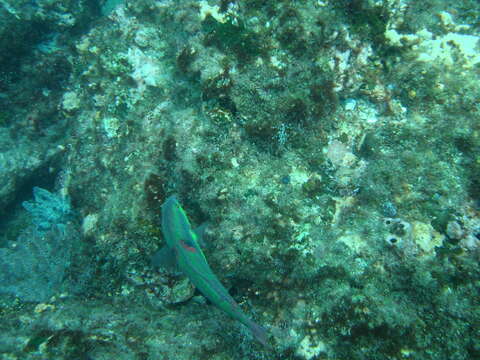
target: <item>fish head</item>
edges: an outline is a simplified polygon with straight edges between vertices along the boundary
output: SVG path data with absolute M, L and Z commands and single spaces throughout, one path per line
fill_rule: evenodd
M 177 252 L 187 251 L 188 252 L 196 252 L 199 248 L 197 240 L 197 236 L 191 227 L 188 217 L 175 196 L 170 196 L 162 206 L 162 232 L 168 247 Z

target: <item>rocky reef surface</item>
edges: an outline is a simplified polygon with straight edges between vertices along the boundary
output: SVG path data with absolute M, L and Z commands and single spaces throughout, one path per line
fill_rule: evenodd
M 445 1 L 381 0 L 266 1 L 260 0 L 132 0 L 116 1 L 0 0 L 0 311 L 0 359 L 154 360 L 159 359 L 292 359 L 305 360 L 376 359 L 466 360 L 480 357 L 480 30 L 480 4 L 474 0 Z M 163 201 L 175 193 L 194 225 L 207 224 L 204 251 L 211 267 L 239 305 L 268 330 L 270 350 L 256 343 L 246 329 L 204 299 L 184 275 L 151 266 L 151 256 L 164 245 L 159 221 Z

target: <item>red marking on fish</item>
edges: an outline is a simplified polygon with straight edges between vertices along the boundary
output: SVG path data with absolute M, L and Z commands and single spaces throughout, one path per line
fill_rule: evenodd
M 186 251 L 193 252 L 195 253 L 196 251 L 197 250 L 193 247 L 188 245 L 182 240 L 181 239 L 180 244 Z

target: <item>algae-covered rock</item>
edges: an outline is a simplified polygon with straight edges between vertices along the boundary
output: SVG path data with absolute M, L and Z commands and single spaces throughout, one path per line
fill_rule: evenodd
M 435 231 L 431 225 L 419 222 L 414 222 L 412 225 L 412 236 L 415 242 L 420 249 L 427 254 L 431 254 L 435 249 L 435 247 L 439 247 L 443 244 L 444 236 Z
M 114 1 L 13 1 L 1 0 L 0 77 L 0 247 L 18 248 L 28 216 L 21 205 L 37 186 L 70 194 L 72 212 L 84 222 L 75 243 L 79 252 L 61 280 L 57 291 L 39 305 L 9 296 L 0 298 L 0 351 L 6 358 L 47 359 L 349 359 L 479 359 L 478 341 L 479 215 L 480 124 L 479 97 L 478 1 L 315 1 L 172 1 L 136 0 Z M 256 344 L 249 331 L 202 298 L 183 274 L 152 266 L 152 255 L 164 245 L 161 220 L 162 203 L 175 194 L 194 228 L 203 236 L 202 250 L 212 270 L 241 309 L 267 330 L 269 349 Z

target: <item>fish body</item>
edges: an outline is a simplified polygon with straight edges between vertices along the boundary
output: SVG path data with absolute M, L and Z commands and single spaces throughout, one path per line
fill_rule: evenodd
M 214 304 L 233 318 L 239 321 L 247 327 L 258 341 L 264 345 L 267 345 L 265 329 L 253 321 L 241 310 L 239 306 L 220 282 L 211 269 L 199 245 L 199 235 L 192 229 L 187 216 L 175 196 L 170 196 L 162 206 L 162 232 L 168 247 L 173 253 L 176 259 L 177 265 L 181 271 L 185 273 L 200 292 Z

